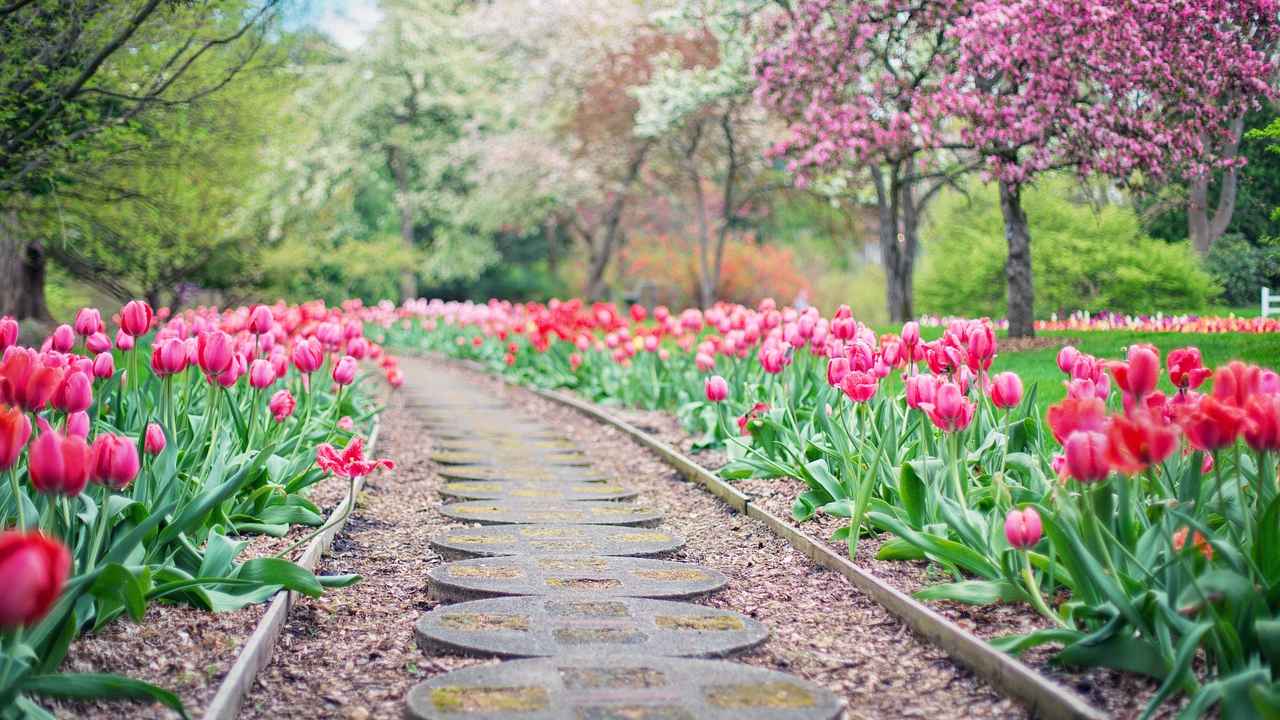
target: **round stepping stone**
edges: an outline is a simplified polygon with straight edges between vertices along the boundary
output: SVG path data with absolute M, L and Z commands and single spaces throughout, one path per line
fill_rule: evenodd
M 671 552 L 683 546 L 684 539 L 665 530 L 604 525 L 572 525 L 539 524 L 535 525 L 499 525 L 458 529 L 436 535 L 429 543 L 445 559 L 518 555 L 577 554 L 620 556 L 648 556 Z
M 571 501 L 605 500 L 610 501 L 630 500 L 638 496 L 637 492 L 612 483 L 569 481 L 565 482 L 485 481 L 459 481 L 446 483 L 440 488 L 440 494 L 447 499 L 464 500 Z
M 476 500 L 447 504 L 439 508 L 442 514 L 453 519 L 490 525 L 558 523 L 583 525 L 590 524 L 602 524 L 626 526 L 654 526 L 660 523 L 663 517 L 661 512 L 645 506 L 625 503 L 581 501 L 544 502 L 507 500 Z
M 445 605 L 420 617 L 415 627 L 419 646 L 430 655 L 437 650 L 504 657 L 531 657 L 586 653 L 596 655 L 618 653 L 690 657 L 720 657 L 755 646 L 766 639 L 769 633 L 762 624 L 738 613 L 682 602 L 633 598 L 566 599 L 558 598 L 507 597 Z
M 508 423 L 493 422 L 482 426 L 462 426 L 455 422 L 424 422 L 431 429 L 430 436 L 436 440 L 449 440 L 463 442 L 479 441 L 490 442 L 509 442 L 515 444 L 527 442 L 536 443 L 569 443 L 565 436 L 540 426 L 527 426 L 513 427 Z
M 535 450 L 530 448 L 491 448 L 487 450 L 473 449 L 460 450 L 454 449 L 440 449 L 431 453 L 430 459 L 436 463 L 448 465 L 473 465 L 518 464 L 522 462 L 533 462 L 544 465 L 585 467 L 591 464 L 589 459 L 579 453 Z
M 505 595 L 550 595 L 560 597 L 629 597 L 684 598 L 715 591 L 727 584 L 727 578 L 717 571 L 696 565 L 644 558 L 570 555 L 549 556 L 512 556 L 454 561 L 428 570 L 428 585 L 433 597 L 450 602 Z
M 486 435 L 462 438 L 444 438 L 433 435 L 432 440 L 433 451 L 457 451 L 491 453 L 497 452 L 514 453 L 531 452 L 553 454 L 551 453 L 571 454 L 579 452 L 578 445 L 566 440 L 527 439 L 504 435 Z
M 843 702 L 829 690 L 783 673 L 725 661 L 614 655 L 602 656 L 578 655 L 522 660 L 469 667 L 432 678 L 409 689 L 406 716 L 414 720 L 831 720 L 843 713 Z
M 513 480 L 536 481 L 601 481 L 606 479 L 601 473 L 590 469 L 565 467 L 555 467 L 530 463 L 522 464 L 490 465 L 451 465 L 441 466 L 437 471 L 442 477 L 452 480 L 481 480 L 494 481 Z

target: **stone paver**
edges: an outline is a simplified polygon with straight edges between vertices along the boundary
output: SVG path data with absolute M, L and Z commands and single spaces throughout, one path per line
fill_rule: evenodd
M 669 553 L 683 546 L 684 539 L 665 530 L 607 525 L 576 525 L 535 524 L 531 525 L 500 525 L 459 529 L 438 536 L 431 541 L 432 547 L 445 558 L 452 559 L 487 556 L 569 554 L 631 556 L 648 556 Z
M 840 714 L 843 704 L 830 691 L 781 673 L 727 662 L 635 656 L 565 656 L 472 667 L 437 677 L 413 687 L 408 698 L 409 717 L 418 720 L 629 720 L 831 720 Z
M 458 481 L 444 484 L 439 492 L 447 499 L 470 500 L 478 499 L 528 501 L 538 500 L 555 501 L 620 501 L 634 499 L 638 493 L 615 483 L 568 481 L 563 482 L 517 481 Z
M 659 511 L 643 505 L 605 501 L 527 501 L 505 500 L 477 500 L 447 504 L 440 509 L 441 513 L 457 520 L 487 524 L 540 524 L 545 523 L 600 524 L 638 526 L 655 526 L 661 522 L 663 514 Z
M 645 558 L 609 556 L 574 555 L 508 556 L 455 561 L 432 568 L 428 573 L 428 585 L 434 597 L 451 600 L 463 600 L 502 595 L 551 595 L 567 597 L 623 597 L 686 598 L 714 591 L 725 585 L 727 578 L 718 571 L 696 565 Z
M 635 598 L 587 599 L 505 597 L 444 606 L 422 616 L 415 627 L 419 645 L 428 652 L 442 649 L 474 654 L 508 657 L 531 657 L 583 653 L 595 655 L 623 653 L 695 657 L 718 657 L 753 647 L 766 639 L 768 632 L 763 625 L 739 613 L 680 602 Z
M 718 661 L 675 659 L 679 656 L 720 656 L 757 645 L 768 636 L 767 627 L 737 612 L 669 600 L 711 593 L 727 584 L 727 577 L 712 568 L 647 558 L 683 546 L 683 539 L 657 529 L 663 513 L 640 503 L 619 502 L 636 497 L 623 483 L 604 478 L 566 437 L 494 399 L 443 381 L 412 398 L 432 434 L 433 460 L 445 482 L 440 494 L 451 501 L 439 509 L 445 516 L 476 525 L 447 531 L 431 541 L 444 558 L 469 558 L 444 563 L 427 571 L 430 596 L 447 603 L 420 617 L 416 627 L 418 642 L 426 653 L 441 651 L 508 657 L 548 656 L 454 671 L 415 686 L 407 697 L 408 717 L 426 720 L 829 720 L 842 713 L 842 701 L 825 689 L 778 672 Z

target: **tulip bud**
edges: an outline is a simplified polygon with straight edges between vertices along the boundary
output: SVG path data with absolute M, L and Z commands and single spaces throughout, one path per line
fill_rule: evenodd
M 310 375 L 320 368 L 324 361 L 323 351 L 318 340 L 312 339 L 299 341 L 294 346 L 291 353 L 291 361 L 298 370 L 305 375 Z
M 115 343 L 116 347 L 123 351 L 128 351 L 133 349 L 135 342 L 133 337 L 121 329 L 116 333 Z
M 1065 374 L 1072 375 L 1077 360 L 1081 354 L 1077 349 L 1069 345 L 1063 347 L 1057 355 L 1056 359 L 1059 369 Z
M 51 348 L 56 351 L 65 353 L 71 351 L 75 344 L 75 333 L 71 326 L 63 324 L 54 329 L 51 339 Z
M 348 355 L 341 358 L 334 366 L 331 375 L 334 383 L 340 386 L 350 385 L 354 380 L 358 369 L 357 361 L 352 357 Z
M 0 351 L 4 351 L 11 347 L 15 346 L 19 337 L 20 327 L 16 320 L 10 316 L 5 316 L 0 319 Z
M 233 343 L 229 335 L 221 331 L 216 330 L 200 334 L 197 339 L 197 352 L 198 364 L 207 376 L 215 378 L 230 369 L 234 360 Z
M 1103 433 L 1095 431 L 1075 431 L 1070 434 L 1064 446 L 1066 468 L 1069 475 L 1082 483 L 1090 483 L 1105 480 L 1111 470 L 1106 458 L 1107 448 L 1107 438 Z
M 1020 404 L 1023 394 L 1023 387 L 1020 377 L 1014 372 L 1004 372 L 996 375 L 992 378 L 991 397 L 993 403 L 996 407 L 1004 409 L 1016 407 Z
M 74 330 L 76 334 L 86 338 L 103 330 L 104 326 L 102 320 L 100 311 L 95 308 L 90 308 L 86 307 L 78 311 L 74 323 Z
M 154 317 L 154 313 L 150 305 L 143 301 L 133 300 L 126 304 L 122 309 L 120 315 L 120 325 L 122 330 L 130 336 L 135 338 L 146 334 L 149 330 Z
M 151 366 L 156 375 L 163 377 L 181 372 L 186 369 L 188 362 L 188 355 L 184 342 L 177 338 L 169 338 L 163 341 L 157 341 L 152 347 Z
M 349 416 L 342 416 L 337 423 L 337 428 L 347 432 L 354 430 L 354 420 Z
M 269 360 L 261 359 L 256 359 L 251 365 L 249 373 L 250 377 L 250 385 L 254 388 L 259 390 L 264 389 L 274 383 L 276 379 L 276 375 L 275 368 Z
M 270 332 L 275 323 L 274 317 L 270 309 L 264 305 L 257 305 L 251 311 L 250 316 L 248 330 L 255 335 L 263 335 Z
M 1034 508 L 1029 507 L 1021 510 L 1010 510 L 1006 517 L 1005 526 L 1005 532 L 1006 538 L 1010 545 L 1016 549 L 1023 550 L 1032 548 L 1038 543 L 1042 535 L 1042 524 L 1040 516 Z
M 32 486 L 40 493 L 76 496 L 82 492 L 88 481 L 90 450 L 84 439 L 74 435 L 64 436 L 53 430 L 42 417 L 37 420 L 41 433 L 31 445 L 28 460 L 28 470 Z
M 57 540 L 37 532 L 25 533 L 19 530 L 0 533 L 0 583 L 6 591 L 0 595 L 0 630 L 9 631 L 35 624 L 45 617 L 58 598 L 70 572 L 72 562 L 70 552 Z
M 109 379 L 114 375 L 115 369 L 113 355 L 109 352 L 102 352 L 95 357 L 93 363 L 93 376 L 99 379 Z
M 728 395 L 728 388 L 727 381 L 721 376 L 715 375 L 708 378 L 705 382 L 705 393 L 708 401 L 718 403 L 727 399 Z
M 920 327 L 918 322 L 914 321 L 910 321 L 904 324 L 901 336 L 903 344 L 910 349 L 920 344 Z
M 137 475 L 140 465 L 136 444 L 124 437 L 110 434 L 101 434 L 96 438 L 91 450 L 91 476 L 93 481 L 116 491 L 123 490 Z
M 158 423 L 153 422 L 148 424 L 145 432 L 144 441 L 144 451 L 148 454 L 153 455 L 158 455 L 165 449 L 167 442 L 166 437 L 162 428 Z
M 933 403 L 938 382 L 936 376 L 924 374 L 907 376 L 905 383 L 906 387 L 906 401 L 909 408 L 919 409 L 923 403 Z
M 92 385 L 88 375 L 75 371 L 66 374 L 54 395 L 52 401 L 55 407 L 69 414 L 87 410 L 92 404 Z
M 67 435 L 87 439 L 91 429 L 91 421 L 87 412 L 81 411 L 70 414 L 67 418 L 66 427 Z
M 370 348 L 369 341 L 363 337 L 354 337 L 347 342 L 347 354 L 358 360 L 363 360 L 368 356 Z
M 94 354 L 97 354 L 110 351 L 112 346 L 110 338 L 105 334 L 100 332 L 90 335 L 85 341 L 85 346 L 88 351 Z

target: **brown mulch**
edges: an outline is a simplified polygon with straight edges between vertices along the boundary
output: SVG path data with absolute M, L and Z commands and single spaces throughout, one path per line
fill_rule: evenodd
M 1037 336 L 1029 338 L 1013 338 L 1003 337 L 999 339 L 999 352 L 1019 352 L 1059 348 L 1069 344 L 1070 338 Z
M 1076 691 L 1092 704 L 1116 718 L 1134 718 L 1141 715 L 1146 703 L 1158 688 L 1158 683 L 1144 677 L 1101 668 L 1091 669 L 1063 668 L 1051 663 L 1053 645 L 1027 652 L 1021 659 L 1043 674 Z M 951 602 L 928 602 L 930 607 L 975 635 L 986 639 L 1024 633 L 1049 626 L 1049 622 L 1024 604 L 1001 604 L 974 606 Z M 876 554 L 890 536 L 862 539 L 854 559 L 856 565 L 901 591 L 911 593 L 928 585 L 952 580 L 935 566 L 925 562 L 890 561 L 877 559 Z M 659 411 L 608 408 L 610 412 L 684 452 L 705 468 L 714 470 L 724 465 L 727 459 L 722 451 L 691 451 L 694 440 L 673 415 Z M 804 489 L 803 482 L 793 478 L 736 480 L 734 487 L 750 496 L 757 505 L 779 517 L 790 518 L 792 502 Z M 831 541 L 832 533 L 848 524 L 848 520 L 819 513 L 801 526 L 806 533 L 842 553 L 848 552 L 845 541 Z M 1184 700 L 1166 703 L 1153 717 L 1173 718 L 1185 704 Z M 1034 338 L 1033 340 L 1060 340 L 1051 338 Z

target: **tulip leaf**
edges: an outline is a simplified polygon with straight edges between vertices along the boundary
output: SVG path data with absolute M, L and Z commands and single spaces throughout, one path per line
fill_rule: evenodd
M 1081 639 L 1081 633 L 1075 630 L 1054 627 L 1037 630 L 1030 633 L 993 638 L 988 642 L 996 649 L 1015 656 L 1035 647 L 1049 643 L 1068 645 Z
M 925 559 L 925 553 L 918 547 L 900 538 L 892 538 L 882 543 L 875 557 L 880 560 L 897 561 L 908 561 Z
M 113 698 L 155 701 L 178 713 L 184 720 L 189 720 L 189 716 L 178 696 L 174 693 L 149 683 L 112 674 L 98 673 L 60 673 L 28 676 L 20 682 L 21 691 L 31 694 L 54 697 L 80 699 Z
M 317 597 L 323 594 L 323 588 L 312 572 L 292 562 L 279 558 L 265 557 L 248 560 L 239 567 L 233 576 L 243 580 L 252 580 L 268 584 L 279 585 L 312 597 Z
M 903 464 L 899 473 L 898 491 L 900 504 L 906 512 L 908 521 L 913 528 L 922 528 L 926 522 L 927 502 L 928 493 L 926 481 L 922 475 L 922 469 L 925 473 L 929 467 L 929 459 L 916 460 Z
M 123 606 L 135 622 L 140 622 L 145 614 L 146 606 L 145 592 L 138 578 L 122 565 L 113 563 L 102 567 L 98 576 L 89 589 L 90 594 L 109 603 L 113 602 Z M 101 604 L 98 610 L 99 615 L 95 622 L 95 627 L 101 627 L 112 613 L 105 612 Z
M 1163 680 L 1170 672 L 1161 659 L 1159 651 L 1152 643 L 1132 635 L 1116 634 L 1100 642 L 1090 643 L 1087 638 L 1068 646 L 1053 659 L 1056 664 L 1090 667 L 1106 667 L 1140 674 Z
M 999 602 L 1012 602 L 1025 601 L 1028 595 L 1018 586 L 1005 580 L 989 581 L 970 580 L 928 586 L 914 593 L 915 598 L 932 601 L 947 600 L 973 605 L 987 605 Z

